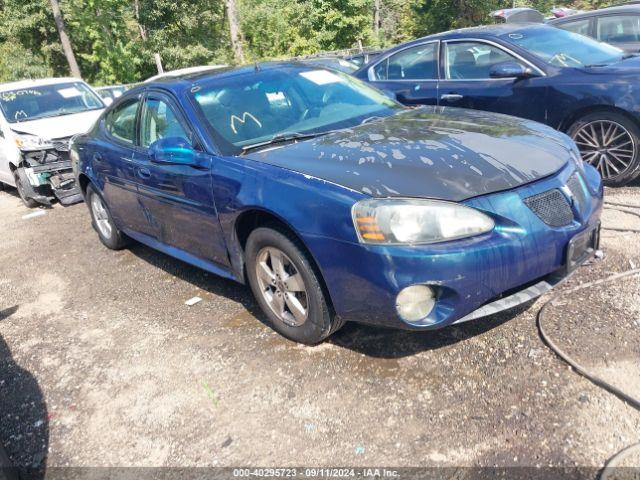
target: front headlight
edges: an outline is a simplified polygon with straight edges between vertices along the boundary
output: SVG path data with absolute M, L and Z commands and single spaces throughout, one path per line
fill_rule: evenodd
M 487 215 L 475 209 L 459 204 L 445 201 L 421 199 L 366 199 L 355 204 L 352 209 L 353 220 L 360 242 L 374 244 L 423 244 L 434 243 L 474 236 L 491 231 L 495 225 L 494 221 Z
M 15 142 L 17 147 L 21 150 L 29 151 L 36 150 L 44 150 L 42 149 L 52 148 L 52 143 L 48 140 L 42 138 L 35 135 L 21 134 L 15 135 Z
M 575 146 L 571 149 L 570 153 L 572 160 L 575 165 L 580 171 L 584 171 L 584 162 L 581 156 L 581 154 L 578 148 L 574 145 Z

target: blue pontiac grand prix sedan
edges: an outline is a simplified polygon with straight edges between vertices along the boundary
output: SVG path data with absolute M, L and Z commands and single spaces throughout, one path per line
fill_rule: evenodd
M 525 302 L 549 289 L 579 266 L 597 247 L 603 189 L 598 171 L 582 162 L 572 139 L 544 125 L 503 115 L 453 108 L 425 107 L 409 110 L 348 74 L 298 63 L 280 63 L 227 69 L 146 84 L 128 92 L 111 105 L 89 133 L 74 138 L 71 151 L 74 168 L 100 240 L 112 250 L 124 247 L 129 237 L 205 270 L 249 285 L 272 327 L 286 337 L 305 343 L 317 343 L 349 321 L 426 331 L 473 319 Z
M 570 135 L 577 143 L 583 159 L 596 167 L 607 185 L 616 186 L 627 184 L 640 174 L 640 58 L 584 36 L 542 24 L 502 24 L 457 30 L 421 38 L 392 48 L 358 71 L 354 75 L 396 95 L 399 101 L 408 105 L 431 105 L 463 107 L 513 115 L 544 123 Z

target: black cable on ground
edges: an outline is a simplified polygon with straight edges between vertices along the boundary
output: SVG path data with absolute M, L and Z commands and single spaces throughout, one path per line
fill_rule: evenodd
M 630 204 L 619 202 L 617 202 L 605 201 L 605 205 L 610 205 L 623 207 L 634 208 L 640 208 L 640 204 L 638 205 L 634 204 Z
M 634 205 L 615 202 L 608 202 L 608 201 L 604 203 L 604 208 L 611 210 L 619 211 L 640 218 L 640 212 L 631 210 L 628 210 L 624 208 L 618 208 L 621 207 L 636 208 L 640 209 L 640 205 Z M 611 231 L 622 232 L 640 233 L 640 229 L 626 228 L 602 227 L 602 229 Z
M 581 365 L 553 342 L 544 329 L 543 323 L 547 307 L 559 298 L 598 285 L 611 282 L 636 275 L 640 275 L 640 269 L 633 269 L 612 275 L 606 278 L 582 284 L 553 296 L 553 297 L 543 304 L 537 315 L 537 326 L 541 337 L 544 343 L 558 356 L 580 374 L 596 385 L 602 388 L 616 396 L 638 410 L 640 410 L 640 399 L 634 397 L 621 390 L 587 369 Z M 605 480 L 610 479 L 614 472 L 614 468 L 618 467 L 623 461 L 637 451 L 640 451 L 640 441 L 627 447 L 610 458 L 601 472 L 600 476 L 600 480 Z

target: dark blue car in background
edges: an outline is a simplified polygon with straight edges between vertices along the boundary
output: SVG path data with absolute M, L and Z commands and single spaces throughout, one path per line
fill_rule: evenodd
M 72 140 L 72 162 L 99 238 L 109 249 L 123 248 L 129 237 L 208 271 L 249 285 L 272 328 L 289 338 L 309 344 L 323 340 L 348 320 L 425 331 L 480 317 L 517 305 L 541 294 L 568 275 L 597 249 L 603 184 L 596 170 L 582 161 L 572 139 L 542 124 L 504 115 L 453 108 L 428 107 L 408 109 L 347 74 L 299 63 L 284 63 L 225 69 L 142 85 L 124 94 L 109 107 L 91 131 Z
M 570 135 L 576 142 L 584 160 L 596 167 L 607 185 L 616 186 L 623 185 L 634 179 L 640 172 L 640 60 L 616 48 L 577 34 L 540 24 L 504 24 L 458 30 L 426 37 L 394 47 L 355 73 L 357 77 L 370 82 L 378 88 L 393 92 L 399 101 L 407 105 L 455 106 L 504 113 L 542 122 Z

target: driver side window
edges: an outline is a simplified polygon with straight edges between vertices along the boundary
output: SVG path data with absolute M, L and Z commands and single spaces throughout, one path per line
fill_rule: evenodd
M 177 116 L 169 104 L 162 100 L 151 97 L 146 100 L 143 106 L 140 125 L 140 138 L 141 146 L 148 147 L 154 142 L 163 138 L 172 137 L 180 138 L 191 144 L 191 140 L 190 136 L 180 122 Z
M 473 80 L 478 79 L 489 79 L 491 68 L 501 63 L 510 62 L 521 63 L 514 57 L 498 47 L 478 42 L 455 42 L 455 43 L 445 43 L 445 75 L 447 79 Z

